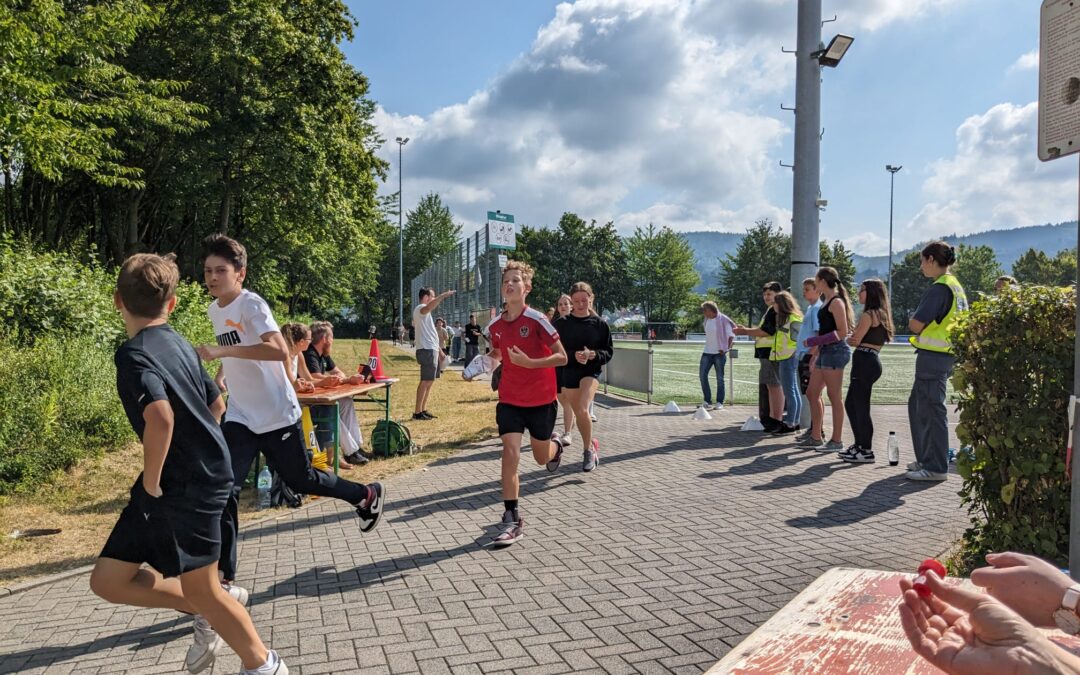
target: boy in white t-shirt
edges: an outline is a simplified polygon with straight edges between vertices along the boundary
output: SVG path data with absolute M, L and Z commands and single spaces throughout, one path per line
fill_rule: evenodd
M 305 447 L 300 406 L 283 364 L 288 348 L 268 305 L 261 297 L 241 287 L 246 276 L 246 250 L 240 243 L 217 233 L 205 241 L 204 279 L 210 294 L 216 298 L 208 310 L 215 331 L 217 346 L 201 346 L 196 350 L 204 361 L 222 360 L 218 379 L 227 385 L 229 396 L 222 430 L 230 451 L 235 484 L 222 520 L 222 558 L 220 568 L 225 580 L 229 582 L 236 578 L 237 497 L 257 453 L 262 452 L 271 468 L 277 471 L 285 484 L 298 493 L 338 498 L 356 508 L 361 532 L 370 532 L 378 525 L 383 512 L 385 489 L 379 481 L 366 486 L 337 477 L 333 472 L 313 469 Z

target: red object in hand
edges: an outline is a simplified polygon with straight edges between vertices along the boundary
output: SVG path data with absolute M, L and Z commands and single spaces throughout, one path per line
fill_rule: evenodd
M 927 599 L 932 593 L 926 582 L 925 572 L 929 571 L 933 571 L 940 579 L 944 579 L 948 575 L 944 565 L 935 559 L 926 559 L 920 565 L 918 569 L 918 576 L 913 583 L 913 587 L 920 596 Z

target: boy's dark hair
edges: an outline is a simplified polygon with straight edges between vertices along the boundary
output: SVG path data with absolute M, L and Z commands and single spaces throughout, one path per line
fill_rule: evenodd
M 435 294 L 433 288 L 427 287 L 422 287 L 418 293 L 418 300 L 423 300 L 426 295 L 434 296 Z
M 216 233 L 204 238 L 204 257 L 215 256 L 223 258 L 238 271 L 247 267 L 247 255 L 245 247 L 237 241 L 221 233 Z
M 130 256 L 121 266 L 116 285 L 116 292 L 126 308 L 131 314 L 144 318 L 158 318 L 164 314 L 166 304 L 174 297 L 179 278 L 179 273 L 175 260 L 175 255 L 171 253 L 164 256 L 144 253 Z
M 778 293 L 783 291 L 783 288 L 780 282 L 775 281 L 770 281 L 763 285 L 762 291 L 772 291 Z

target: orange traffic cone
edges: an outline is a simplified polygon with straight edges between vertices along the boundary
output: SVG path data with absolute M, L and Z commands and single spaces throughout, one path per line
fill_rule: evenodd
M 372 340 L 369 355 L 369 360 L 368 364 L 373 374 L 376 381 L 391 379 L 383 373 L 382 362 L 379 349 L 378 340 Z

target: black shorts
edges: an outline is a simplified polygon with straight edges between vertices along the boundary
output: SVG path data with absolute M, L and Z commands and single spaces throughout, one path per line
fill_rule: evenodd
M 590 377 L 599 381 L 602 374 L 602 370 L 588 370 L 565 367 L 562 377 L 561 387 L 567 389 L 576 389 L 580 388 L 580 381 L 586 377 Z
M 810 377 L 810 365 L 811 355 L 806 353 L 800 360 L 797 367 L 798 380 L 799 384 L 800 392 L 805 395 L 809 385 Z
M 130 501 L 123 510 L 102 551 L 100 557 L 138 564 L 146 563 L 166 577 L 174 577 L 219 562 L 222 547 L 221 528 L 222 514 L 232 488 L 231 481 L 218 485 L 191 484 L 154 498 L 146 493 L 140 477 L 130 491 Z
M 542 441 L 551 439 L 555 426 L 557 414 L 557 403 L 553 401 L 549 404 L 533 407 L 523 407 L 501 402 L 497 404 L 496 417 L 499 436 L 512 433 L 523 433 L 526 429 L 533 439 Z
M 555 368 L 556 374 L 557 393 L 560 394 L 562 393 L 563 385 L 562 386 L 563 378 L 563 373 L 565 370 L 565 366 L 558 366 Z

